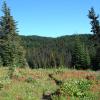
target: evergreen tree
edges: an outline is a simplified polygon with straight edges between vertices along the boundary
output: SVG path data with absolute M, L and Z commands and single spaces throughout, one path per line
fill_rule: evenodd
M 90 62 L 90 57 L 88 51 L 88 49 L 84 46 L 86 45 L 82 44 L 79 38 L 79 37 L 74 38 L 76 39 L 75 47 L 74 48 L 72 56 L 72 63 L 74 67 L 74 68 L 81 69 L 85 69 L 89 68 Z
M 1 17 L 0 25 L 1 27 L 1 35 L 0 40 L 1 38 L 2 44 L 0 46 L 2 52 L 0 52 L 2 56 L 3 61 L 3 65 L 6 66 L 24 66 L 26 65 L 25 54 L 24 50 L 20 44 L 20 40 L 21 41 L 18 35 L 18 32 L 16 27 L 16 23 L 13 18 L 13 16 L 11 16 L 10 10 L 5 1 L 3 4 L 2 11 L 4 15 Z
M 94 9 L 95 8 L 91 8 L 89 11 L 88 17 L 89 17 L 90 20 L 91 18 L 91 23 L 90 21 L 91 27 L 92 25 L 91 32 L 95 33 L 94 34 L 94 39 L 97 44 L 100 43 L 100 24 L 98 19 L 99 17 L 99 15 L 96 15 Z
M 83 65 L 83 69 L 87 69 L 92 67 L 89 66 L 91 65 L 91 61 L 89 51 L 86 45 L 83 43 L 83 48 L 82 46 L 83 50 L 83 56 L 84 54 L 83 58 L 84 57 Z
M 91 29 L 92 30 L 90 31 L 94 33 L 93 38 L 93 39 L 95 43 L 96 50 L 95 63 L 95 68 L 93 69 L 97 69 L 95 70 L 100 69 L 100 24 L 98 19 L 99 17 L 99 15 L 96 15 L 94 9 L 95 8 L 91 8 L 89 11 L 89 12 L 88 16 L 91 21 L 90 23 L 92 27 Z

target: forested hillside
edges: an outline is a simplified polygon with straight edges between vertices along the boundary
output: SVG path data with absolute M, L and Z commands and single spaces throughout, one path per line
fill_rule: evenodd
M 92 35 L 90 34 L 81 34 L 79 35 L 72 35 L 64 36 L 56 38 L 43 37 L 37 36 L 21 36 L 22 40 L 22 43 L 24 47 L 26 50 L 26 55 L 27 61 L 30 67 L 33 68 L 45 68 L 49 67 L 50 68 L 57 67 L 57 68 L 62 66 L 63 67 L 68 67 L 72 68 L 74 67 L 72 63 L 73 63 L 72 57 L 73 53 L 75 50 L 76 38 L 79 38 L 80 42 L 79 40 L 80 43 L 85 45 L 88 48 L 89 52 L 88 51 L 90 58 L 91 62 L 89 67 L 88 65 L 87 68 L 92 68 L 93 64 L 94 64 L 93 60 L 95 55 L 95 50 L 93 42 L 91 39 Z

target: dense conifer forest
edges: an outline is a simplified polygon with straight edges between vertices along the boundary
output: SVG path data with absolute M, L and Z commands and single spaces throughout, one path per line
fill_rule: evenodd
M 74 65 L 73 56 L 75 57 L 76 54 L 73 55 L 73 54 L 75 50 L 75 46 L 77 43 L 76 39 L 78 38 L 79 40 L 79 45 L 83 45 L 83 43 L 86 49 L 87 47 L 87 51 L 82 52 L 85 53 L 83 54 L 88 53 L 87 56 L 88 56 L 89 64 L 90 65 L 85 65 L 83 66 L 79 65 L 81 70 L 81 68 L 84 69 L 84 66 L 87 68 L 85 69 L 89 68 L 93 68 L 93 64 L 94 64 L 92 60 L 94 59 L 95 53 L 95 49 L 93 45 L 94 45 L 92 40 L 91 39 L 92 35 L 90 34 L 84 34 L 76 35 L 76 34 L 74 35 L 64 36 L 56 38 L 47 37 L 33 36 L 21 36 L 23 46 L 26 51 L 26 58 L 28 63 L 31 68 L 49 68 L 47 67 L 51 68 L 56 67 L 54 68 L 63 67 L 67 67 L 72 68 L 76 67 Z

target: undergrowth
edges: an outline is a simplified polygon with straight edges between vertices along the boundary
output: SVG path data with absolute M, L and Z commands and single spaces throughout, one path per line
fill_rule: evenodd
M 54 75 L 54 78 L 60 80 L 63 74 L 67 74 L 67 72 L 71 72 L 73 74 L 74 71 L 79 74 L 79 71 L 75 70 L 63 69 L 32 69 L 34 70 L 28 69 L 18 69 L 20 68 L 11 69 L 11 70 L 7 68 L 0 68 L 0 100 L 40 100 L 43 98 L 43 94 L 49 96 L 53 100 L 100 100 L 100 91 L 96 92 L 91 91 L 91 89 L 92 85 L 96 85 L 99 86 L 99 81 L 100 83 L 99 76 L 100 75 L 98 72 L 96 76 L 96 82 L 94 82 L 94 81 L 82 78 L 78 79 L 79 78 L 73 78 L 73 77 L 69 79 L 70 78 L 66 78 L 68 77 L 63 78 L 63 82 L 58 86 L 55 82 L 55 81 L 50 78 L 49 77 L 50 74 Z M 89 76 L 89 72 L 87 72 Z M 91 70 L 90 73 L 92 73 L 92 72 Z M 97 73 L 96 72 L 93 72 L 93 73 Z M 97 90 L 99 88 L 98 86 Z M 84 76 L 86 76 L 85 74 Z

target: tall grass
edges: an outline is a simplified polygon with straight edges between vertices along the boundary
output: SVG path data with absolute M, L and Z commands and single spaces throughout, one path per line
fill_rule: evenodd
M 59 97 L 56 95 L 52 95 L 52 99 L 55 100 L 66 100 L 66 98 L 67 96 L 67 100 L 70 96 L 70 100 L 77 100 L 77 97 L 77 96 L 82 94 L 82 96 L 86 93 L 84 93 L 80 90 L 84 90 L 85 92 L 88 90 L 85 91 L 85 88 L 88 89 L 89 86 L 88 85 L 90 84 L 90 88 L 92 85 L 93 84 L 88 83 L 92 80 L 88 81 L 86 78 L 85 81 L 85 83 L 82 81 L 81 84 L 82 85 L 74 84 L 76 81 L 84 80 L 85 79 L 82 79 L 72 78 L 74 77 L 73 73 L 80 73 L 81 71 L 74 70 L 62 68 L 54 69 L 34 69 L 24 68 L 26 69 L 20 68 L 15 68 L 11 79 L 10 77 L 9 79 L 8 75 L 9 69 L 7 68 L 2 68 L 1 66 L 0 71 L 0 100 L 41 100 L 43 95 L 49 93 L 50 95 L 56 91 L 59 87 L 64 94 Z M 96 98 L 97 96 L 99 99 L 100 92 L 96 93 L 97 92 L 93 92 L 92 96 L 91 94 L 89 91 L 88 94 L 88 99 L 85 96 L 79 99 L 78 100 L 100 100 Z M 63 78 L 64 83 L 65 82 L 61 87 L 56 85 L 54 81 L 53 80 L 49 78 L 49 74 L 52 74 L 55 78 L 60 80 L 61 79 Z M 98 72 L 90 71 L 83 71 L 81 72 L 85 72 L 89 75 L 90 74 L 96 74 L 97 78 L 96 81 L 98 80 L 99 82 L 99 76 L 100 74 Z M 70 77 L 70 80 L 68 77 L 64 77 L 63 74 L 68 74 L 71 73 L 73 77 Z M 94 85 L 96 85 L 98 86 L 97 82 L 94 82 Z M 70 88 L 66 87 L 69 86 Z M 86 76 L 85 74 L 84 77 Z M 82 82 L 84 83 L 83 85 Z M 74 89 L 71 88 L 73 87 Z M 73 91 L 76 90 L 78 91 Z M 90 97 L 91 95 L 91 98 L 89 98 Z M 81 74 L 80 77 L 81 78 Z M 95 99 L 94 97 L 95 96 Z

